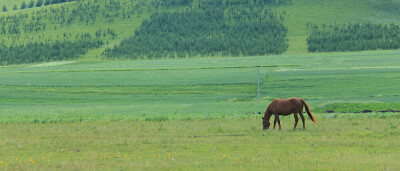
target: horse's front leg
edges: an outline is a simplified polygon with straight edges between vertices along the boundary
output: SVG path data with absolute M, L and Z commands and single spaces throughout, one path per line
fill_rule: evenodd
M 275 114 L 275 120 L 278 122 L 279 126 L 279 130 L 281 130 L 281 126 L 279 118 L 279 115 L 277 114 Z
M 273 129 L 275 129 L 276 123 L 277 122 L 275 118 L 274 121 L 274 125 Z

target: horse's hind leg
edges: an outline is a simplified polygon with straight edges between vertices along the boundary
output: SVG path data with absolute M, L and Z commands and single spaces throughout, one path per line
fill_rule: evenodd
M 303 130 L 305 130 L 305 119 L 302 112 L 300 112 L 300 116 L 303 124 Z
M 279 126 L 279 130 L 281 130 L 281 126 L 279 118 L 279 115 L 277 113 L 275 116 L 275 120 L 278 122 Z
M 295 122 L 293 130 L 296 130 L 297 124 L 299 119 L 298 118 L 298 114 L 295 112 L 294 114 Z

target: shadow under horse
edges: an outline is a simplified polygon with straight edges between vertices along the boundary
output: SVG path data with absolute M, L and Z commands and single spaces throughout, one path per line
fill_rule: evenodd
M 315 118 L 311 112 L 309 107 L 307 103 L 302 99 L 294 97 L 286 99 L 276 99 L 272 101 L 270 105 L 266 109 L 264 117 L 262 117 L 263 121 L 263 130 L 264 130 L 268 129 L 270 125 L 269 121 L 272 115 L 276 116 L 275 117 L 274 124 L 274 130 L 277 121 L 279 125 L 279 129 L 281 130 L 281 126 L 279 118 L 279 115 L 287 116 L 293 113 L 294 114 L 295 122 L 293 130 L 295 130 L 299 119 L 298 118 L 298 114 L 299 114 L 302 120 L 303 124 L 303 130 L 305 130 L 305 119 L 303 115 L 303 106 L 305 106 L 306 111 L 311 120 L 316 124 L 317 124 Z

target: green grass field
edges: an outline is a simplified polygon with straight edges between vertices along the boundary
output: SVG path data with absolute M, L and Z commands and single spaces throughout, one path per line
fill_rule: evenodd
M 400 72 L 399 51 L 385 51 L 266 56 L 231 58 L 174 59 L 130 61 L 83 62 L 75 61 L 0 67 L 0 152 L 0 167 L 13 170 L 18 169 L 51 170 L 58 169 L 109 170 L 142 169 L 181 170 L 194 169 L 205 170 L 214 169 L 256 170 L 267 169 L 291 170 L 295 169 L 338 170 L 398 170 L 400 166 L 396 161 L 399 156 L 399 113 L 342 113 L 324 114 L 325 110 L 332 109 L 338 112 L 357 112 L 365 109 L 376 110 L 399 109 Z M 292 131 L 294 117 L 282 117 L 283 131 L 272 130 L 262 131 L 261 116 L 255 113 L 263 111 L 273 98 L 301 97 L 309 103 L 319 123 L 315 125 L 307 118 L 305 131 Z M 260 67 L 261 101 L 257 103 L 257 71 Z
M 3 105 L 0 109 L 1 114 L 50 114 L 103 114 L 107 113 L 118 114 L 177 114 L 200 113 L 212 114 L 231 113 L 243 114 L 248 112 L 255 113 L 263 111 L 272 99 L 277 98 L 299 97 L 304 99 L 315 109 L 322 108 L 327 105 L 337 103 L 399 103 L 400 62 L 398 56 L 400 51 L 375 51 L 377 52 L 312 54 L 303 56 L 289 55 L 231 58 L 175 59 L 160 60 L 89 62 L 58 62 L 43 64 L 34 64 L 0 68 L 0 101 Z M 257 104 L 257 71 L 260 67 L 260 93 L 261 101 Z
M 336 1 L 320 0 L 292 0 L 293 4 L 278 7 L 277 12 L 287 11 L 284 23 L 288 28 L 289 50 L 282 55 L 241 57 L 198 57 L 190 59 L 130 60 L 105 61 L 102 55 L 105 48 L 114 46 L 127 37 L 131 36 L 144 20 L 150 17 L 151 9 L 146 9 L 128 19 L 117 18 L 111 24 L 100 18 L 94 23 L 75 22 L 61 26 L 49 23 L 47 29 L 20 36 L 19 41 L 47 39 L 54 39 L 63 34 L 93 33 L 100 28 L 116 30 L 117 38 L 103 37 L 107 45 L 91 50 L 76 61 L 64 61 L 7 66 L 0 66 L 0 170 L 225 170 L 400 170 L 400 165 L 397 160 L 400 156 L 400 113 L 386 112 L 358 113 L 364 110 L 380 111 L 385 110 L 400 110 L 400 50 L 333 53 L 307 53 L 306 39 L 308 35 L 307 23 L 322 24 L 357 22 L 392 23 L 398 24 L 400 0 L 340 0 Z M 317 119 L 317 126 L 306 117 L 306 131 L 301 131 L 301 121 L 296 131 L 292 131 L 294 120 L 292 116 L 282 118 L 282 130 L 262 130 L 261 115 L 273 98 L 299 97 L 306 100 Z M 9 13 L 0 12 L 0 17 L 20 13 L 25 14 L 43 8 L 60 8 L 66 4 L 59 4 L 46 7 L 12 11 L 15 2 L 19 7 L 22 0 L 1 0 L 0 7 L 7 5 Z M 257 73 L 260 69 L 260 102 L 257 101 Z M 1 35 L 0 40 L 12 41 L 9 35 Z M 326 113 L 330 109 L 335 113 Z
M 52 170 L 56 169 L 69 170 L 215 170 L 347 170 L 399 170 L 400 166 L 397 160 L 399 156 L 400 124 L 398 118 L 379 119 L 375 118 L 338 118 L 332 119 L 324 118 L 317 114 L 318 125 L 313 124 L 310 120 L 306 120 L 306 131 L 291 131 L 293 119 L 282 119 L 283 131 L 273 130 L 262 131 L 259 117 L 219 119 L 171 120 L 161 122 L 147 121 L 116 121 L 69 123 L 36 124 L 32 123 L 12 123 L 0 125 L 0 168 L 10 170 Z

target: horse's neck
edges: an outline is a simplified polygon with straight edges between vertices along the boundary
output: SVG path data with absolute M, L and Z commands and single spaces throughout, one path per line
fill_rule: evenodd
M 270 117 L 271 119 L 272 113 L 269 108 L 266 110 L 266 111 L 264 116 L 265 120 L 269 121 Z

